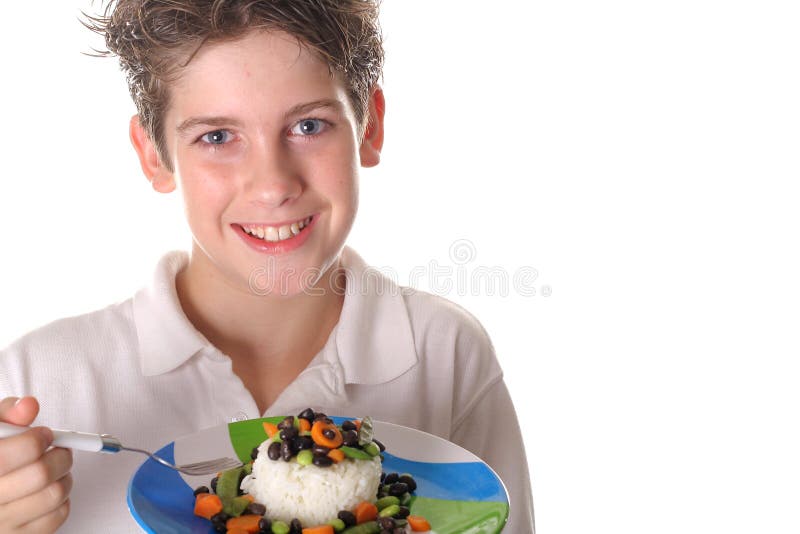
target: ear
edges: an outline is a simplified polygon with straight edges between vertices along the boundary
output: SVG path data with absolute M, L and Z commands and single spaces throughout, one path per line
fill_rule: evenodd
M 360 155 L 361 165 L 365 167 L 373 167 L 379 163 L 384 139 L 384 127 L 385 101 L 383 91 L 379 86 L 375 86 L 369 101 L 368 110 L 368 120 L 365 132 L 360 148 Z
M 138 156 L 142 170 L 154 189 L 159 192 L 164 193 L 169 193 L 175 189 L 175 185 L 174 174 L 165 167 L 161 161 L 157 150 L 152 140 L 140 123 L 138 115 L 134 115 L 130 121 L 129 133 L 132 144 Z

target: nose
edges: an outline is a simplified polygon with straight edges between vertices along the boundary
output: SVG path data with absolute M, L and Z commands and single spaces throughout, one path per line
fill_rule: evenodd
M 270 146 L 262 146 L 252 151 L 245 190 L 251 202 L 265 207 L 274 208 L 289 204 L 302 194 L 303 186 L 299 166 L 295 164 L 290 153 L 277 144 Z

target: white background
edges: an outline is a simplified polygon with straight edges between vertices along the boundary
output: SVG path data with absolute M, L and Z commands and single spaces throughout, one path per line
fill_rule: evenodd
M 798 532 L 800 493 L 798 335 L 800 276 L 798 192 L 800 125 L 800 17 L 795 2 L 682 0 L 665 2 L 386 0 L 382 11 L 386 46 L 387 138 L 382 165 L 363 174 L 362 209 L 350 242 L 373 266 L 391 266 L 404 283 L 414 266 L 441 265 L 471 273 L 479 266 L 537 270 L 536 296 L 453 289 L 445 295 L 467 307 L 483 322 L 492 337 L 517 406 L 531 465 L 538 531 L 542 533 Z M 3 133 L 0 208 L 2 254 L 0 346 L 44 322 L 125 299 L 146 282 L 157 259 L 166 249 L 189 247 L 178 199 L 151 192 L 127 142 L 127 120 L 134 110 L 115 61 L 81 56 L 94 41 L 76 20 L 88 2 L 50 0 L 4 4 L 0 49 Z M 449 256 L 452 243 L 468 239 L 475 257 L 461 266 Z

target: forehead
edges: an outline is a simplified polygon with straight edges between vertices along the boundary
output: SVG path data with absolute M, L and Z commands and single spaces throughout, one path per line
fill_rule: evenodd
M 323 98 L 339 100 L 347 106 L 347 92 L 340 75 L 331 72 L 327 63 L 311 52 L 295 38 L 282 32 L 266 31 L 254 31 L 234 40 L 206 44 L 200 48 L 170 85 L 170 110 L 182 115 L 210 111 L 227 111 L 223 108 L 234 108 L 251 113 L 255 109 L 279 109 L 293 106 L 302 100 Z

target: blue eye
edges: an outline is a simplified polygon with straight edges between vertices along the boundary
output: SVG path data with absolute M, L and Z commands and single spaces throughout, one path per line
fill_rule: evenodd
M 204 142 L 211 145 L 222 145 L 227 143 L 231 141 L 232 134 L 226 130 L 217 130 L 204 134 L 200 139 Z
M 303 119 L 297 123 L 292 127 L 291 131 L 292 135 L 309 136 L 318 134 L 325 129 L 326 124 L 323 120 L 317 119 Z

